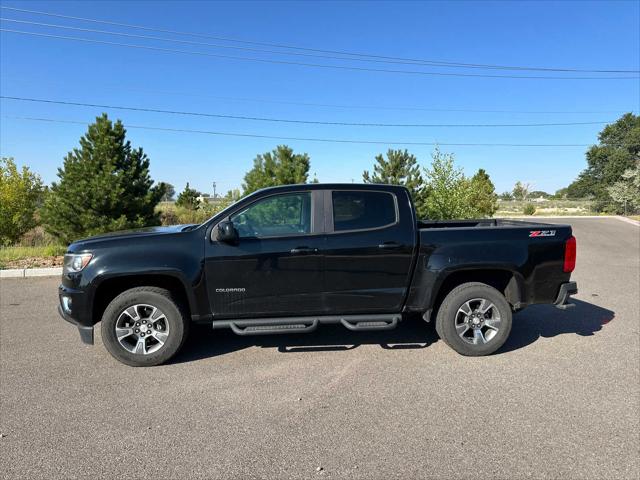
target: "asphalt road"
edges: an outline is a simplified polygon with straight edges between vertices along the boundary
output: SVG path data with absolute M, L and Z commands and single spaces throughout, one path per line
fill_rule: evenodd
M 56 311 L 58 278 L 2 280 L 0 284 L 0 359 L 1 363 L 0 474 L 1 478 L 61 478 L 84 477 L 133 478 L 416 478 L 421 477 L 452 478 L 638 478 L 640 474 L 640 228 L 614 219 L 569 219 L 578 240 L 578 265 L 574 275 L 580 289 L 576 308 L 564 312 L 549 306 L 535 306 L 516 315 L 510 340 L 498 354 L 482 358 L 462 358 L 438 340 L 431 325 L 407 322 L 392 332 L 358 333 L 328 326 L 311 335 L 244 338 L 203 328 L 194 331 L 185 349 L 171 365 L 134 370 L 110 358 L 98 337 L 96 347 L 82 346 L 75 328 L 58 318 Z

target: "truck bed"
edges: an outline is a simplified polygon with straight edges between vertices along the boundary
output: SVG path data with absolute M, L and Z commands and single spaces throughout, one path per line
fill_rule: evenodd
M 419 229 L 450 228 L 472 228 L 495 227 L 530 227 L 534 226 L 541 227 L 549 227 L 552 225 L 539 222 L 533 222 L 517 220 L 489 218 L 491 219 L 450 220 L 418 220 L 417 223 Z

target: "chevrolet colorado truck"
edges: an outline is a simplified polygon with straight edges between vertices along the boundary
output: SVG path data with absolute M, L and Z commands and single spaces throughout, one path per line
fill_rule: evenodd
M 68 246 L 59 293 L 59 315 L 78 327 L 82 342 L 93 345 L 94 325 L 101 321 L 101 335 L 106 348 L 118 360 L 130 366 L 153 366 L 167 361 L 181 349 L 192 322 L 208 324 L 215 329 L 228 328 L 239 335 L 313 332 L 320 324 L 340 324 L 353 332 L 394 329 L 401 321 L 413 318 L 434 319 L 438 335 L 461 355 L 478 356 L 493 353 L 504 344 L 512 327 L 512 313 L 532 304 L 552 304 L 563 309 L 573 305 L 567 301 L 578 289 L 570 279 L 576 261 L 576 241 L 569 226 L 494 219 L 437 221 L 418 221 L 409 191 L 397 185 L 311 184 L 267 188 L 249 195 L 202 224 L 152 228 L 107 234 L 78 241 Z

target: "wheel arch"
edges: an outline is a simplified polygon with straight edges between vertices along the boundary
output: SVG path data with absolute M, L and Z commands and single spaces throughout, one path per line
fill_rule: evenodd
M 167 290 L 171 293 L 175 300 L 181 304 L 187 311 L 190 318 L 193 313 L 195 306 L 195 302 L 188 293 L 189 289 L 185 285 L 183 280 L 176 275 L 165 273 L 159 274 L 149 274 L 119 275 L 103 279 L 96 287 L 93 298 L 92 313 L 92 319 L 94 324 L 100 321 L 107 306 L 116 296 L 132 288 L 145 286 L 162 288 Z
M 443 276 L 434 291 L 433 296 L 432 311 L 437 313 L 439 307 L 447 294 L 460 285 L 471 282 L 478 282 L 486 284 L 501 292 L 513 309 L 517 309 L 521 308 L 524 295 L 524 289 L 522 277 L 518 273 L 508 269 L 500 268 L 477 268 L 473 269 L 467 269 L 455 270 Z

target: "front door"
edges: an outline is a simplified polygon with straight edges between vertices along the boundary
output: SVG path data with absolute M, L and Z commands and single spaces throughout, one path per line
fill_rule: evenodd
M 323 198 L 315 192 L 302 191 L 276 194 L 258 200 L 229 217 L 240 235 L 237 246 L 213 240 L 207 243 L 205 254 L 205 270 L 210 304 L 215 318 L 235 318 L 306 315 L 321 313 L 323 304 L 322 300 L 323 288 L 322 256 L 324 248 L 324 237 L 319 227 L 322 222 L 314 221 L 313 214 L 316 200 Z

